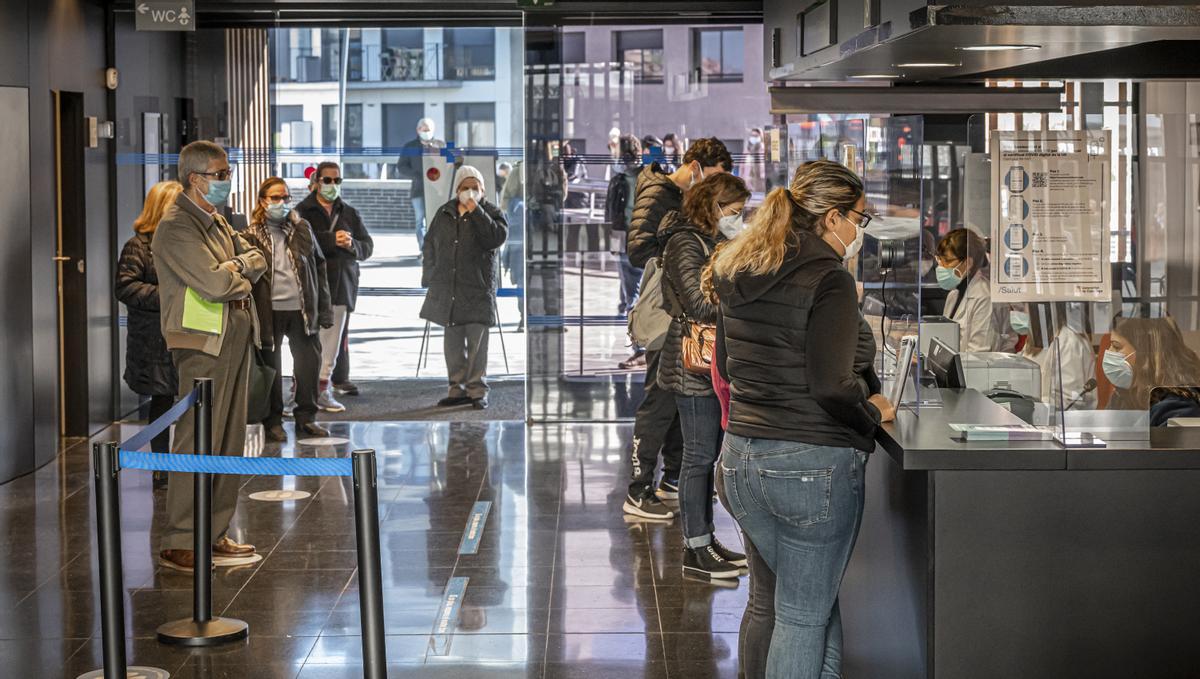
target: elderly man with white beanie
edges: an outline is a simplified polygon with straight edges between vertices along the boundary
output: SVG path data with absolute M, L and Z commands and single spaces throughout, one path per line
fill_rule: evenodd
M 488 387 L 485 377 L 490 326 L 496 324 L 495 299 L 498 280 L 498 250 L 507 239 L 507 222 L 498 207 L 487 200 L 488 192 L 483 174 L 474 167 L 462 165 L 455 176 L 453 197 L 436 211 L 424 240 L 422 284 L 428 290 L 419 316 L 444 327 L 444 350 L 448 376 L 448 395 L 437 403 L 441 408 L 471 404 L 476 409 L 488 408 Z

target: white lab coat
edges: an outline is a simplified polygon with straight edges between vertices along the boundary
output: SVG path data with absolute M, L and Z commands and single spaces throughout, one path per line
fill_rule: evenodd
M 963 300 L 952 317 L 949 312 L 954 309 L 959 293 L 957 288 L 949 292 L 944 309 L 944 314 L 960 325 L 960 352 L 987 352 L 996 350 L 997 336 L 988 280 L 980 273 L 976 273 L 967 286 Z
M 1095 355 L 1088 339 L 1069 327 L 1063 327 L 1056 336 L 1057 352 L 1054 343 L 1035 353 L 1033 347 L 1027 344 L 1021 354 L 1038 364 L 1041 372 L 1041 401 L 1051 405 L 1056 409 L 1063 408 L 1076 401 L 1072 409 L 1079 410 L 1096 409 L 1096 394 L 1094 390 L 1080 397 L 1088 381 L 1095 377 Z M 1059 385 L 1061 363 L 1061 390 Z

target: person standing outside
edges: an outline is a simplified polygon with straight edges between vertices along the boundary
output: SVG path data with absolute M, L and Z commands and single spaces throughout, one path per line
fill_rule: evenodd
M 294 208 L 299 217 L 309 223 L 325 258 L 332 313 L 332 326 L 321 329 L 319 334 L 322 353 L 318 390 L 318 407 L 327 412 L 342 412 L 346 408 L 334 397 L 331 377 L 342 346 L 342 334 L 356 305 L 360 274 L 359 262 L 369 259 L 373 252 L 373 241 L 356 209 L 345 202 L 339 195 L 342 179 L 338 162 L 326 161 L 319 164 L 315 174 L 317 189 Z
M 161 330 L 158 282 L 151 245 L 154 234 L 163 217 L 182 191 L 182 187 L 177 181 L 164 181 L 154 185 L 148 193 L 141 213 L 134 222 L 135 235 L 124 245 L 118 263 L 115 284 L 115 297 L 128 308 L 126 365 L 123 377 L 130 389 L 137 394 L 150 397 L 148 421 L 154 422 L 173 405 L 178 388 L 178 376 Z M 151 449 L 156 452 L 169 452 L 170 432 L 169 428 L 151 440 Z M 166 472 L 154 472 L 155 487 L 166 483 Z
M 428 290 L 419 317 L 444 326 L 444 349 L 449 385 L 447 397 L 440 400 L 437 406 L 446 407 L 470 404 L 477 409 L 486 409 L 488 389 L 485 377 L 490 327 L 496 324 L 497 252 L 507 238 L 507 222 L 498 207 L 486 200 L 486 186 L 483 175 L 474 167 L 463 165 L 454 178 L 454 197 L 438 210 L 430 226 L 424 249 L 422 284 Z
M 225 150 L 210 141 L 199 141 L 186 145 L 179 154 L 178 175 L 184 188 L 158 225 L 151 246 L 158 268 L 161 331 L 178 370 L 180 397 L 191 392 L 195 378 L 213 379 L 212 446 L 215 455 L 241 456 L 244 452 L 251 347 L 259 342 L 259 330 L 251 294 L 252 286 L 268 269 L 263 254 L 232 229 L 217 209 L 226 202 L 231 186 L 231 170 Z M 161 540 L 160 565 L 185 572 L 193 570 L 193 485 L 190 474 L 176 474 L 169 484 L 166 503 L 168 516 Z M 213 480 L 212 508 L 213 554 L 219 557 L 247 557 L 256 551 L 252 545 L 235 543 L 226 533 L 236 510 L 240 478 L 222 474 Z M 185 416 L 176 422 L 173 453 L 194 453 L 196 441 L 193 418 Z M 195 308 L 197 297 L 220 311 L 216 331 L 185 318 L 185 307 Z
M 657 381 L 659 349 L 647 346 L 644 397 L 636 412 L 631 457 L 632 477 L 623 509 L 626 514 L 653 519 L 672 519 L 675 513 L 661 501 L 678 499 L 678 480 L 683 450 L 682 433 L 674 394 L 659 388 Z M 681 210 L 685 192 L 706 176 L 731 171 L 733 160 L 724 144 L 715 137 L 696 140 L 683 157 L 683 165 L 669 174 L 656 162 L 644 167 L 638 176 L 636 196 L 627 234 L 626 252 L 631 266 L 643 269 L 653 259 L 662 255 L 657 229 L 668 212 Z M 655 470 L 660 452 L 663 458 L 663 475 L 658 490 L 654 488 Z
M 626 249 L 627 233 L 632 216 L 638 175 L 642 168 L 642 152 L 641 143 L 636 136 L 630 134 L 621 136 L 621 154 L 616 167 L 617 172 L 610 179 L 605 201 L 605 219 L 611 230 L 612 251 L 618 258 L 620 289 L 618 315 L 625 316 L 632 310 L 639 296 L 639 289 L 643 270 L 630 264 Z M 622 369 L 645 367 L 645 348 L 634 344 L 632 354 L 617 365 Z
M 417 136 L 404 145 L 398 164 L 401 178 L 411 180 L 410 199 L 414 214 L 418 249 L 423 250 L 426 232 L 425 179 L 423 155 L 435 153 L 445 148 L 446 142 L 435 137 L 436 126 L 432 118 L 422 118 L 418 122 L 416 129 Z
M 258 199 L 250 219 L 248 235 L 263 253 L 268 264 L 268 271 L 254 288 L 255 304 L 262 334 L 265 357 L 276 373 L 270 396 L 270 411 L 264 423 L 267 439 L 277 442 L 287 441 L 287 436 L 282 427 L 283 407 L 281 351 L 283 339 L 287 337 L 293 361 L 295 429 L 297 436 L 327 437 L 330 431 L 316 423 L 318 388 L 321 359 L 319 328 L 332 328 L 333 322 L 325 259 L 310 225 L 290 208 L 291 198 L 287 184 L 282 178 L 272 177 L 263 182 L 258 191 Z

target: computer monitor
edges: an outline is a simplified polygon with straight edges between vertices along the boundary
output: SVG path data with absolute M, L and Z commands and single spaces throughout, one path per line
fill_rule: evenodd
M 966 385 L 960 354 L 950 348 L 946 343 L 935 337 L 930 339 L 930 347 L 925 359 L 927 368 L 934 378 L 935 385 L 940 388 L 965 389 Z

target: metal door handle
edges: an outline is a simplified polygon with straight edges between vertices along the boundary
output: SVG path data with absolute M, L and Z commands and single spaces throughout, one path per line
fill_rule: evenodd
M 72 258 L 65 256 L 54 256 L 52 259 L 53 261 L 60 262 L 68 261 Z

